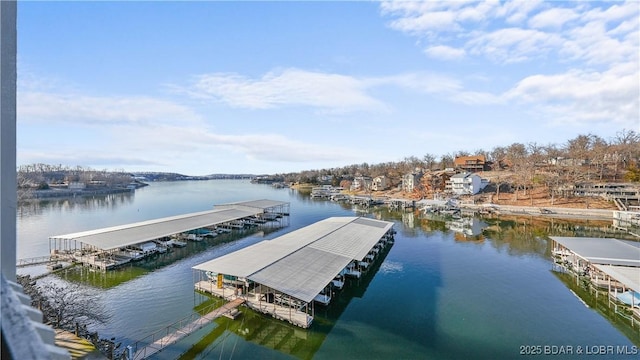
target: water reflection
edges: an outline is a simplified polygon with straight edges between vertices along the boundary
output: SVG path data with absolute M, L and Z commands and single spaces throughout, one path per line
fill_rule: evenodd
M 82 196 L 53 199 L 41 199 L 22 201 L 17 204 L 17 214 L 18 218 L 23 218 L 38 215 L 49 212 L 76 210 L 88 211 L 98 209 L 110 209 L 114 210 L 123 205 L 133 204 L 135 197 L 135 192 L 129 192 L 125 193 L 112 194 L 104 195 Z
M 635 327 L 631 320 L 622 316 L 616 311 L 616 307 L 610 300 L 606 290 L 598 289 L 591 285 L 587 278 L 583 278 L 571 273 L 563 271 L 557 271 L 557 269 L 552 272 L 565 286 L 583 301 L 585 305 L 596 311 L 604 317 L 617 329 L 636 345 L 640 347 L 640 329 L 636 320 Z

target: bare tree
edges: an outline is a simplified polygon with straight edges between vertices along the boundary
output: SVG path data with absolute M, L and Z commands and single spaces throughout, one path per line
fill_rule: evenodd
M 603 139 L 597 135 L 593 135 L 592 138 L 593 162 L 595 164 L 598 175 L 598 180 L 602 181 L 606 163 L 609 152 L 609 144 Z
M 592 147 L 592 139 L 591 134 L 587 135 L 579 135 L 575 138 L 567 141 L 566 146 L 567 152 L 570 158 L 569 165 L 572 171 L 573 179 L 573 183 L 581 181 L 589 180 L 589 171 L 584 170 L 590 162 L 590 158 Z
M 525 171 L 527 167 L 527 159 L 528 155 L 526 145 L 519 143 L 512 143 L 506 150 L 506 158 L 512 163 L 514 172 L 514 180 L 516 184 L 515 200 L 518 200 L 518 191 L 520 187 L 524 188 L 526 195 L 526 188 L 528 181 L 527 172 Z
M 623 170 L 626 169 L 637 162 L 640 157 L 640 134 L 632 130 L 623 129 L 622 131 L 618 132 L 612 142 L 612 144 L 618 156 L 615 162 L 615 171 L 614 175 L 616 179 L 618 175 L 618 166 L 621 162 Z
M 503 147 L 498 146 L 493 149 L 492 150 L 489 154 L 488 160 L 489 158 L 493 163 L 493 170 L 501 170 L 501 165 L 502 161 L 504 161 L 506 157 L 506 149 Z
M 424 155 L 422 160 L 426 168 L 430 171 L 432 170 L 435 163 L 435 161 L 436 157 L 433 155 L 429 153 L 428 153 Z
M 96 294 L 89 289 L 85 288 L 73 283 L 63 283 L 47 282 L 37 287 L 43 299 L 41 306 L 42 310 L 47 320 L 53 327 L 67 329 L 73 329 L 76 323 L 86 324 L 105 323 L 110 319 L 110 315 L 105 309 L 100 302 L 95 301 Z
M 440 168 L 443 170 L 447 168 L 455 166 L 454 165 L 454 156 L 450 154 L 445 154 L 441 156 L 440 164 Z

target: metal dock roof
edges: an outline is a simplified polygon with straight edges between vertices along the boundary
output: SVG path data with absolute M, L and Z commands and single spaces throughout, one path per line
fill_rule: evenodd
M 290 203 L 280 201 L 264 199 L 259 199 L 261 200 L 256 200 L 240 202 L 224 204 L 220 204 L 215 206 L 217 208 L 235 207 L 242 206 L 264 209 L 281 206 L 287 205 Z
M 259 200 L 240 203 L 220 205 L 221 209 L 217 209 L 169 217 L 116 226 L 62 235 L 49 236 L 49 240 L 62 241 L 77 241 L 104 250 L 111 250 L 160 238 L 174 234 L 215 225 L 259 214 L 269 207 L 281 206 L 289 203 L 267 200 Z
M 628 267 L 620 266 L 602 265 L 594 264 L 594 268 L 595 267 L 611 277 L 622 283 L 627 287 L 637 292 L 640 292 L 640 267 Z
M 309 303 L 338 274 L 353 260 L 362 260 L 376 243 L 392 228 L 394 223 L 358 217 L 333 217 L 294 231 L 272 240 L 266 240 L 259 243 L 198 265 L 193 269 L 244 277 Z
M 570 237 L 552 237 L 550 238 L 587 260 L 594 264 L 640 267 L 640 247 L 631 244 L 626 241 L 613 238 Z

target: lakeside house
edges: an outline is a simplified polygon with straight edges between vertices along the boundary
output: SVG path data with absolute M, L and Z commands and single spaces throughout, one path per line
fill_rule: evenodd
M 489 165 L 484 155 L 475 155 L 473 156 L 459 156 L 455 157 L 454 162 L 454 168 L 467 172 L 477 172 L 489 170 Z
M 367 190 L 371 189 L 372 184 L 372 180 L 371 177 L 365 176 L 358 176 L 353 179 L 351 186 L 351 190 L 353 191 L 358 190 Z
M 471 173 L 466 172 L 454 175 L 450 178 L 447 187 L 446 185 L 446 189 L 457 195 L 472 195 L 476 194 L 489 184 L 487 180 L 483 179 L 478 175 Z
M 412 192 L 419 186 L 420 182 L 421 179 L 423 175 L 422 171 L 418 170 L 415 171 L 404 175 L 402 179 L 402 190 L 406 192 Z
M 387 189 L 388 187 L 388 179 L 383 175 L 381 176 L 377 176 L 372 180 L 371 189 L 374 191 L 382 191 Z

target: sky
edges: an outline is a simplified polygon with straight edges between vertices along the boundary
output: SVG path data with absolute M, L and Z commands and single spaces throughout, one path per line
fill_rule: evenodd
M 487 150 L 516 143 L 560 146 L 579 135 L 596 134 L 608 141 L 622 130 L 640 131 L 640 1 L 460 1 L 378 1 L 325 2 L 311 1 L 47 2 L 19 1 L 18 10 L 17 164 L 44 163 L 112 170 L 177 172 L 188 175 L 227 173 L 272 174 L 399 161 L 405 158 Z

